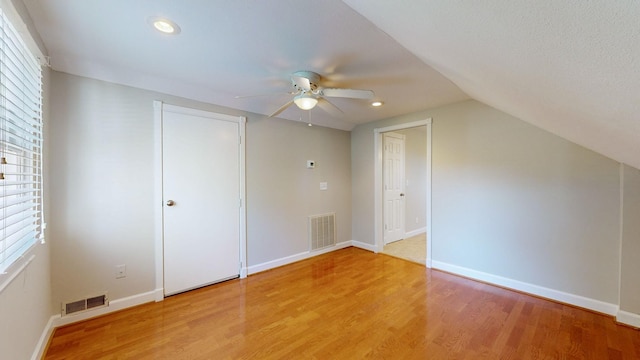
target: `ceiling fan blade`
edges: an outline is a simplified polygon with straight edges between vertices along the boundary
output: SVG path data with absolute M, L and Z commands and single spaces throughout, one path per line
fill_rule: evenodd
M 285 110 L 287 108 L 294 103 L 293 99 L 292 99 L 278 109 L 273 113 L 269 115 L 269 117 L 273 117 L 279 114 Z
M 322 96 L 333 97 L 349 98 L 362 99 L 367 99 L 369 100 L 374 98 L 374 92 L 370 90 L 351 89 L 335 88 L 326 88 L 322 90 Z
M 323 110 L 331 115 L 335 117 L 342 117 L 344 113 L 337 107 L 333 104 L 327 100 L 323 98 L 319 98 L 318 100 L 318 104 L 317 105 Z
M 258 97 L 273 96 L 290 95 L 294 95 L 297 93 L 292 91 L 291 91 L 289 92 L 268 93 L 249 95 L 242 95 L 234 96 L 235 99 L 240 99 Z
M 292 75 L 291 78 L 293 82 L 296 86 L 299 89 L 305 92 L 311 91 L 311 83 L 309 79 L 301 76 L 296 75 Z

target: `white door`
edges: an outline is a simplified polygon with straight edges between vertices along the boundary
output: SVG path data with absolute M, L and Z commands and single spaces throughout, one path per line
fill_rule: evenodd
M 195 111 L 182 112 L 179 107 L 165 106 L 162 113 L 163 231 L 164 287 L 165 295 L 170 295 L 239 276 L 240 268 L 240 140 L 239 123 L 232 121 L 221 120 L 218 114 Z
M 405 200 L 404 196 L 405 174 L 405 135 L 394 133 L 383 133 L 383 194 L 384 244 L 386 244 L 403 239 L 405 234 Z

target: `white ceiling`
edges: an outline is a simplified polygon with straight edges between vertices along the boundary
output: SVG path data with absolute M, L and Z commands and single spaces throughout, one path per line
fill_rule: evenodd
M 499 0 L 465 1 L 437 0 L 424 1 L 344 0 L 351 6 L 416 55 L 451 80 L 473 98 L 621 162 L 640 168 L 640 2 L 636 0 Z
M 633 0 L 537 0 L 429 1 L 347 0 L 343 1 L 259 0 L 24 0 L 50 55 L 53 69 L 267 115 L 289 100 L 289 75 L 296 70 L 313 70 L 326 77 L 326 86 L 371 89 L 386 106 L 375 109 L 362 100 L 330 99 L 345 112 L 344 118 L 333 118 L 319 109 L 311 110 L 311 123 L 347 130 L 363 123 L 464 100 L 470 97 L 617 160 L 640 168 L 640 20 L 640 2 Z M 166 16 L 179 24 L 183 31 L 177 36 L 160 35 L 145 20 L 151 16 Z M 307 120 L 309 115 L 293 106 L 278 116 L 292 120 Z M 281 94 L 238 99 L 234 96 L 268 94 Z
M 366 100 L 329 99 L 345 114 L 341 119 L 333 118 L 319 108 L 311 111 L 311 123 L 347 130 L 359 123 L 377 120 L 469 98 L 446 78 L 423 62 L 342 2 L 335 0 L 312 1 L 286 0 L 253 1 L 245 0 L 192 0 L 186 1 L 154 0 L 24 0 L 49 53 L 53 69 L 64 72 L 152 90 L 267 115 L 272 113 L 292 98 L 287 92 L 291 91 L 290 73 L 300 70 L 312 70 L 326 77 L 326 86 L 374 90 L 377 98 L 386 104 L 380 108 L 372 108 Z M 168 17 L 182 28 L 178 36 L 169 36 L 158 33 L 146 22 L 150 16 Z M 309 114 L 293 106 L 278 116 L 286 119 L 307 121 Z M 234 96 L 275 94 L 239 99 Z

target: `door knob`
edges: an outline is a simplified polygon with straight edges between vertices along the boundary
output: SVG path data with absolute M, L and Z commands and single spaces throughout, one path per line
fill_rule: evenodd
M 172 200 L 168 200 L 166 203 L 167 206 L 173 206 L 175 205 L 175 201 Z
M 400 194 L 401 198 L 402 197 L 406 195 L 403 193 Z

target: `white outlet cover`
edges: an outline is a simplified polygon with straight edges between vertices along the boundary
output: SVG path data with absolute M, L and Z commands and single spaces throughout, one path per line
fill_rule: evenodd
M 320 182 L 320 190 L 327 190 L 328 188 L 328 183 L 326 182 Z

